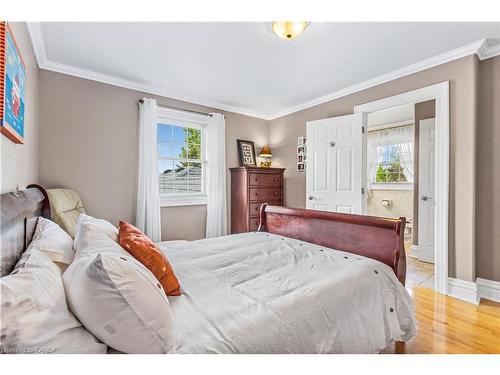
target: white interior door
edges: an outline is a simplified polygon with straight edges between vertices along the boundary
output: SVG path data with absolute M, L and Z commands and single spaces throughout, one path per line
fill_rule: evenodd
M 435 118 L 420 121 L 419 130 L 419 180 L 418 187 L 419 191 L 418 218 L 418 258 L 423 261 L 434 263 L 435 255 L 435 205 L 436 207 L 435 197 Z
M 306 126 L 307 163 L 306 176 L 306 207 L 310 209 L 361 214 L 363 206 L 362 199 L 362 188 L 363 152 L 362 148 L 363 136 L 363 127 L 362 114 L 356 114 L 308 122 Z

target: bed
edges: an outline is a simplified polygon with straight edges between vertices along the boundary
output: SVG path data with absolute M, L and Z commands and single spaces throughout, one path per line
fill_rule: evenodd
M 415 334 L 416 325 L 411 298 L 404 287 L 406 264 L 403 248 L 404 219 L 388 219 L 270 206 L 261 206 L 259 231 L 196 241 L 180 241 L 160 243 L 161 248 L 169 259 L 182 286 L 183 295 L 169 298 L 174 322 L 177 353 L 376 353 L 382 351 L 390 341 L 406 341 Z M 29 239 L 33 220 L 38 215 L 43 215 L 46 198 L 41 188 L 33 187 L 22 192 L 2 194 L 2 203 L 11 201 L 8 215 L 2 210 L 2 261 L 8 258 L 10 263 L 20 256 Z M 10 234 L 4 240 L 4 230 Z

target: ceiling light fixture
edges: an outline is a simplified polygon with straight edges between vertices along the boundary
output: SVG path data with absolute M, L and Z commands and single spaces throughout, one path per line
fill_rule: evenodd
M 302 34 L 307 27 L 310 22 L 303 21 L 299 22 L 285 21 L 280 22 L 276 21 L 272 25 L 272 29 L 277 36 L 283 39 L 289 40 L 297 37 Z

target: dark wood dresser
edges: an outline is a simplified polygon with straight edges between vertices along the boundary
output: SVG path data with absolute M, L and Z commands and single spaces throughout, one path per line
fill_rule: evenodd
M 284 168 L 235 167 L 230 169 L 231 173 L 231 234 L 253 231 L 257 230 L 259 223 L 259 210 L 262 203 L 281 206 L 283 205 L 284 197 L 283 182 L 284 184 Z

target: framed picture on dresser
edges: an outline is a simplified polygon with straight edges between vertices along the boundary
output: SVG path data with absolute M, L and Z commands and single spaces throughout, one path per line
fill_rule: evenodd
M 257 166 L 256 161 L 256 157 L 254 145 L 254 142 L 250 141 L 237 139 L 237 145 L 238 149 L 239 161 L 240 166 L 253 166 L 253 167 Z

